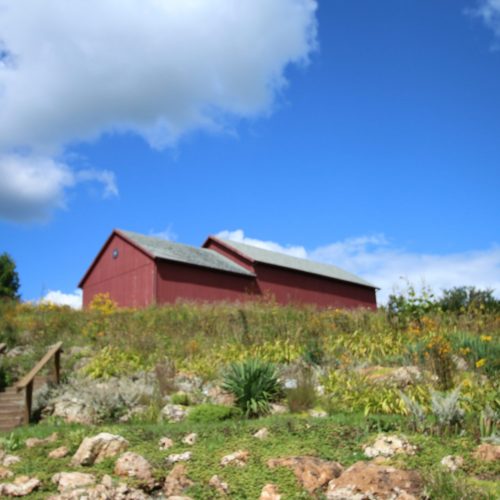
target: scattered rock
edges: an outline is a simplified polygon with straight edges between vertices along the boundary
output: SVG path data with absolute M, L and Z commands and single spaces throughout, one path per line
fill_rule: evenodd
M 79 488 L 90 486 L 94 485 L 96 480 L 94 475 L 85 473 L 77 472 L 62 472 L 56 474 L 52 476 L 52 482 L 57 485 L 59 492 L 65 492 Z
M 365 377 L 373 383 L 386 384 L 394 385 L 400 388 L 404 388 L 414 384 L 422 378 L 421 370 L 416 366 L 407 366 L 395 368 L 393 367 L 375 366 L 371 366 L 359 369 L 359 372 Z
M 4 451 L 0 450 L 0 465 L 4 467 L 10 467 L 10 466 L 20 462 L 21 458 L 17 456 L 13 455 L 9 455 L 4 452 Z
M 187 445 L 193 445 L 196 443 L 198 435 L 195 433 L 190 433 L 182 439 L 182 443 L 186 444 Z
M 28 438 L 25 442 L 26 447 L 28 448 L 32 448 L 50 443 L 54 443 L 58 438 L 58 434 L 55 432 L 48 437 L 44 439 L 36 438 Z
M 13 472 L 6 468 L 2 466 L 0 466 L 0 479 L 4 479 L 12 477 L 14 475 Z
M 40 486 L 41 481 L 36 478 L 31 478 L 27 476 L 20 476 L 11 483 L 6 483 L 0 484 L 0 496 L 12 497 L 16 497 L 27 496 Z
M 285 405 L 274 403 L 270 405 L 270 414 L 273 415 L 278 415 L 283 414 L 288 412 L 288 408 Z
M 174 379 L 174 383 L 175 387 L 178 392 L 183 392 L 188 394 L 192 394 L 197 392 L 201 392 L 203 382 L 202 378 L 190 373 L 181 372 L 176 375 Z
M 49 458 L 56 459 L 60 459 L 65 457 L 69 454 L 69 450 L 66 446 L 62 446 L 60 447 L 55 449 L 51 451 L 48 455 Z
M 48 406 L 44 413 L 45 415 L 49 414 L 55 417 L 63 418 L 66 423 L 78 423 L 88 425 L 93 424 L 94 420 L 85 403 L 81 400 L 75 397 L 68 399 L 57 400 L 53 402 L 52 406 Z
M 441 461 L 440 463 L 451 472 L 455 472 L 463 466 L 464 461 L 463 457 L 459 456 L 448 455 L 450 456 L 445 456 Z
M 279 494 L 277 485 L 272 484 L 268 484 L 263 487 L 259 500 L 281 500 L 281 494 Z
M 261 440 L 267 439 L 269 435 L 269 432 L 267 428 L 262 428 L 257 431 L 257 432 L 253 434 L 253 438 L 254 437 Z
M 80 488 L 65 492 L 51 497 L 47 500 L 147 500 L 152 498 L 140 490 L 132 488 L 127 485 L 122 483 L 115 487 L 113 486 L 111 478 L 108 476 L 104 476 L 103 481 L 99 484 L 95 486 L 84 488 Z
M 230 491 L 228 483 L 222 481 L 218 475 L 213 475 L 209 481 L 209 485 L 213 487 L 222 495 L 228 495 Z
M 189 409 L 184 407 L 180 405 L 173 404 L 169 404 L 165 405 L 161 411 L 161 418 L 169 422 L 174 423 L 179 422 L 185 419 L 189 412 Z
M 337 478 L 329 482 L 326 498 L 330 500 L 353 500 L 376 499 L 405 500 L 415 500 L 419 497 L 423 484 L 419 474 L 415 471 L 408 471 L 382 466 L 369 462 L 357 462 L 346 470 Z
M 166 459 L 166 462 L 171 464 L 183 461 L 188 461 L 192 458 L 192 453 L 188 451 L 180 454 L 173 454 L 169 455 Z
M 209 402 L 215 404 L 232 407 L 235 403 L 235 399 L 234 395 L 225 391 L 219 386 L 208 382 L 203 389 L 203 393 L 206 397 Z
M 163 492 L 166 496 L 170 498 L 176 495 L 182 495 L 183 491 L 188 488 L 194 484 L 187 476 L 187 470 L 184 464 L 178 464 L 174 466 L 174 467 L 165 479 L 163 488 Z
M 404 454 L 411 455 L 415 454 L 416 447 L 409 444 L 409 443 L 405 438 L 394 435 L 388 436 L 383 435 L 378 437 L 372 446 L 367 446 L 364 448 L 364 452 L 367 457 L 372 458 L 379 456 L 390 457 L 396 454 Z
M 123 477 L 131 477 L 138 480 L 147 487 L 151 487 L 154 485 L 153 470 L 151 464 L 142 456 L 136 453 L 130 452 L 126 452 L 118 459 L 115 465 L 114 472 L 117 475 Z
M 329 415 L 328 414 L 327 412 L 323 410 L 318 410 L 312 409 L 308 411 L 309 416 L 310 416 L 314 418 L 325 418 Z
M 478 460 L 485 461 L 495 461 L 500 460 L 500 445 L 489 444 L 487 443 L 483 443 L 477 447 L 474 453 L 473 452 L 473 457 Z
M 174 441 L 171 439 L 167 437 L 164 437 L 160 439 L 159 444 L 159 449 L 162 450 L 166 450 L 174 446 Z
M 311 493 L 325 485 L 333 479 L 339 477 L 343 470 L 342 465 L 337 462 L 323 460 L 316 457 L 306 456 L 293 457 L 276 459 L 271 459 L 266 464 L 271 468 L 280 466 L 292 469 L 297 479 L 308 492 Z
M 125 451 L 128 446 L 128 441 L 121 436 L 108 433 L 101 433 L 95 436 L 85 438 L 80 445 L 71 462 L 71 465 L 90 465 L 101 462 L 106 458 L 115 456 Z
M 242 451 L 240 450 L 225 456 L 221 459 L 220 464 L 221 466 L 234 465 L 240 467 L 244 467 L 248 461 L 249 455 L 249 451 Z

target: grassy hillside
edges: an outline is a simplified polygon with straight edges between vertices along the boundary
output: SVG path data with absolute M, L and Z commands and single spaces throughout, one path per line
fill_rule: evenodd
M 3 448 L 15 450 L 24 459 L 12 469 L 19 473 L 36 474 L 47 481 L 34 498 L 55 490 L 47 478 L 67 462 L 44 462 L 48 448 L 25 449 L 23 439 L 36 435 L 46 436 L 55 429 L 68 438 L 63 441 L 74 453 L 82 437 L 108 429 L 130 440 L 132 449 L 143 454 L 153 464 L 157 475 L 165 474 L 164 457 L 157 449 L 158 439 L 167 434 L 175 439 L 188 432 L 198 432 L 200 439 L 188 468 L 195 485 L 186 492 L 194 498 L 216 498 L 206 486 L 222 455 L 244 447 L 252 453 L 249 465 L 243 470 L 229 469 L 225 474 L 235 498 L 257 498 L 265 482 L 275 482 L 287 498 L 308 498 L 287 469 L 271 470 L 264 464 L 268 458 L 307 454 L 341 462 L 345 467 L 363 458 L 362 448 L 381 432 L 402 433 L 419 449 L 416 455 L 391 459 L 394 465 L 418 470 L 424 477 L 432 498 L 496 498 L 500 476 L 498 462 L 484 463 L 471 456 L 480 442 L 497 442 L 500 410 L 500 313 L 483 306 L 468 307 L 453 313 L 418 302 L 392 311 L 349 311 L 277 306 L 271 302 L 250 303 L 239 306 L 180 304 L 137 311 L 118 309 L 103 296 L 87 311 L 74 311 L 60 306 L 0 303 L 0 341 L 19 348 L 17 355 L 3 358 L 0 380 L 9 385 L 28 370 L 52 343 L 64 340 L 62 376 L 69 382 L 80 381 L 81 386 L 95 382 L 124 380 L 138 373 L 151 373 L 156 388 L 152 397 L 142 403 L 144 411 L 123 425 L 117 421 L 127 408 L 102 413 L 100 421 L 89 426 L 66 423 L 51 416 L 39 424 L 3 437 Z M 171 392 L 166 374 L 172 366 L 179 373 L 197 377 L 204 383 L 220 384 L 229 364 L 255 358 L 277 365 L 282 380 L 295 379 L 295 386 L 284 391 L 282 402 L 291 413 L 259 419 L 245 419 L 236 413 L 223 422 L 209 416 L 199 421 L 186 421 L 176 424 L 160 423 L 159 416 L 166 397 L 170 402 L 193 405 L 195 396 Z M 462 455 L 466 464 L 451 476 L 439 468 L 440 460 L 449 454 Z M 272 431 L 265 445 L 252 438 L 252 432 L 265 425 Z M 92 469 L 96 475 L 113 472 L 111 460 Z M 309 411 L 326 412 L 326 418 L 312 418 Z M 466 490 L 468 496 L 455 496 Z

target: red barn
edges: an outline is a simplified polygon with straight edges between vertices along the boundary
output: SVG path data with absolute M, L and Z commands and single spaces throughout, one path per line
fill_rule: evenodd
M 346 308 L 362 307 L 376 309 L 376 287 L 362 279 L 337 267 L 294 257 L 244 244 L 212 237 L 208 238 L 201 248 L 194 247 L 127 231 L 115 230 L 108 239 L 80 282 L 79 286 L 83 291 L 83 303 L 85 308 L 97 293 L 107 293 L 121 307 L 145 307 L 152 304 L 174 303 L 179 300 L 211 302 L 220 301 L 244 301 L 256 296 L 269 295 L 274 297 L 278 303 L 314 304 L 319 307 Z

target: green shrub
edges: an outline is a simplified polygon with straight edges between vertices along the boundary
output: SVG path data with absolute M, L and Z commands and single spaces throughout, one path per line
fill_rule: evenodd
M 427 474 L 425 478 L 425 488 L 424 492 L 425 498 L 444 500 L 486 500 L 495 498 L 487 493 L 471 484 L 461 477 L 447 471 L 437 470 Z
M 206 423 L 227 420 L 241 415 L 240 409 L 214 404 L 207 403 L 205 404 L 198 405 L 192 408 L 187 417 L 187 421 L 198 423 Z
M 304 368 L 299 374 L 297 378 L 297 387 L 285 390 L 288 408 L 293 413 L 299 413 L 305 411 L 314 407 L 316 403 L 317 399 L 312 371 L 308 368 Z
M 190 401 L 189 396 L 187 393 L 183 392 L 178 392 L 174 394 L 173 394 L 171 398 L 171 402 L 174 404 L 178 405 L 189 406 L 191 402 Z
M 282 390 L 278 378 L 276 369 L 274 365 L 257 359 L 252 359 L 230 365 L 225 374 L 222 388 L 235 396 L 235 405 L 248 417 L 255 417 L 268 413 L 270 408 L 270 403 L 277 400 L 282 394 Z
M 324 349 L 323 345 L 320 339 L 316 337 L 312 337 L 307 341 L 302 357 L 305 362 L 311 365 L 315 365 L 320 366 L 324 361 L 325 356 Z

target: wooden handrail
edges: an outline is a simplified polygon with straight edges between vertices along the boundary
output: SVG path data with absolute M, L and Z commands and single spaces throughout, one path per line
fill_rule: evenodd
M 18 392 L 25 390 L 24 424 L 29 424 L 31 418 L 32 400 L 34 381 L 36 376 L 49 361 L 53 356 L 55 361 L 54 369 L 55 381 L 58 385 L 60 381 L 60 355 L 62 351 L 62 342 L 59 342 L 50 348 L 44 356 L 27 375 L 24 376 L 15 386 Z
M 16 385 L 18 392 L 26 387 L 33 381 L 35 377 L 40 371 L 48 362 L 53 356 L 57 357 L 57 355 L 62 349 L 62 342 L 59 342 L 53 346 L 35 366 L 32 370 L 19 381 Z M 58 383 L 59 374 L 56 372 L 56 382 Z

